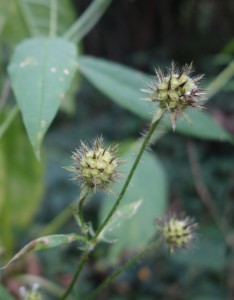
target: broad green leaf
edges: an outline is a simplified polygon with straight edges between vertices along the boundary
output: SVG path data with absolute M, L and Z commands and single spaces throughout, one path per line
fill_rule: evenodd
M 115 235 L 118 242 L 111 246 L 109 254 L 109 262 L 112 263 L 116 260 L 119 254 L 124 250 L 128 249 L 135 250 L 141 247 L 152 238 L 155 233 L 154 218 L 163 214 L 165 211 L 167 204 L 167 183 L 163 169 L 160 163 L 155 156 L 150 153 L 146 152 L 143 157 L 141 162 L 138 166 L 121 204 L 120 208 L 124 205 L 131 203 L 135 198 L 142 199 L 142 203 L 136 214 L 119 228 Z M 134 145 L 130 150 L 129 154 L 122 158 L 127 162 L 123 167 L 123 171 L 126 177 L 134 160 L 134 155 L 130 152 L 136 152 L 138 146 Z M 105 197 L 100 213 L 100 220 L 103 220 L 113 203 L 114 199 L 113 195 Z M 118 194 L 122 186 L 122 182 L 117 182 L 113 188 L 115 194 Z
M 78 60 L 78 67 L 81 72 L 95 87 L 106 95 L 112 100 L 121 106 L 141 117 L 145 119 L 149 119 L 152 114 L 151 111 L 153 107 L 151 103 L 147 103 L 140 99 L 146 96 L 139 90 L 144 87 L 146 82 L 151 82 L 152 78 L 140 72 L 115 63 L 106 61 L 101 59 L 97 59 L 93 57 L 81 56 Z
M 2 285 L 0 283 L 0 299 L 7 300 L 14 300 L 14 299 Z
M 0 0 L 0 37 L 2 45 L 6 45 L 6 46 L 10 53 L 15 45 L 32 34 L 46 36 L 49 34 L 51 0 Z M 57 3 L 57 32 L 58 36 L 62 35 L 71 24 L 75 21 L 76 13 L 70 0 L 59 0 Z M 61 109 L 71 112 L 74 106 L 73 102 L 74 98 L 67 94 L 66 101 L 62 102 Z M 5 65 L 8 58 L 3 56 L 0 60 L 0 73 L 5 72 Z M 5 77 L 6 76 L 0 76 L 0 88 Z M 25 15 L 25 9 L 27 12 Z M 77 91 L 77 84 L 76 89 Z
M 144 102 L 142 98 L 147 97 L 139 89 L 146 87 L 146 83 L 152 83 L 153 77 L 113 62 L 86 56 L 81 56 L 78 62 L 78 66 L 82 74 L 98 89 L 118 104 L 142 118 L 147 120 L 151 120 L 154 112 L 157 108 L 155 104 Z M 182 119 L 178 121 L 178 125 L 176 131 L 187 135 L 202 138 L 221 141 L 233 141 L 233 138 L 217 123 L 204 111 L 197 110 L 192 112 L 191 113 L 192 125 L 189 124 Z M 171 131 L 171 126 L 168 115 L 164 120 L 164 127 Z
M 5 250 L 6 256 L 12 255 L 12 251 L 17 238 L 17 232 L 21 231 L 27 227 L 35 212 L 42 198 L 43 186 L 43 164 L 40 164 L 36 159 L 32 149 L 26 137 L 21 118 L 19 116 L 14 119 L 6 134 L 1 138 L 0 145 L 0 221 L 0 244 Z M 6 113 L 1 114 L 0 123 L 6 118 Z
M 76 49 L 74 45 L 64 39 L 58 38 L 35 38 L 24 41 L 16 48 L 9 67 L 9 73 L 16 99 L 22 113 L 24 122 L 28 135 L 37 157 L 39 157 L 40 147 L 43 138 L 47 130 L 56 114 L 61 102 L 64 101 L 65 94 L 70 86 L 76 67 Z
M 121 227 L 119 226 L 124 226 L 126 221 L 131 219 L 136 214 L 142 203 L 141 199 L 137 201 L 129 204 L 123 205 L 118 209 L 117 210 L 111 219 L 100 233 L 99 235 L 99 239 L 104 241 L 111 242 L 115 242 L 116 240 L 116 230 Z
M 22 256 L 30 252 L 35 251 L 39 251 L 48 249 L 53 248 L 59 246 L 63 244 L 69 244 L 74 241 L 79 240 L 81 240 L 81 236 L 74 234 L 58 234 L 56 235 L 51 235 L 38 238 L 32 241 L 25 246 L 18 252 L 14 255 L 12 259 L 3 267 L 1 269 L 7 268 L 11 263 L 18 259 Z

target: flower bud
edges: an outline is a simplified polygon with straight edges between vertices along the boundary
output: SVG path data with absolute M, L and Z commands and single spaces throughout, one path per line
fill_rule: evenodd
M 157 222 L 159 226 L 159 230 L 161 235 L 168 247 L 171 253 L 175 251 L 176 250 L 183 248 L 188 248 L 188 247 L 193 239 L 194 241 L 195 235 L 195 230 L 197 226 L 197 225 L 192 219 L 188 217 L 179 216 L 171 216 L 169 215 L 161 219 L 158 219 Z
M 186 65 L 180 70 L 176 70 L 174 63 L 172 63 L 171 67 L 165 75 L 160 69 L 155 70 L 156 74 L 156 79 L 152 86 L 148 84 L 149 90 L 142 89 L 142 91 L 150 94 L 149 100 L 153 102 L 157 102 L 161 110 L 165 110 L 169 112 L 173 130 L 175 130 L 176 126 L 176 120 L 181 113 L 188 121 L 188 116 L 184 110 L 189 107 L 194 108 L 204 108 L 198 104 L 200 101 L 205 100 L 202 95 L 204 94 L 202 90 L 199 86 L 199 82 L 203 76 L 191 77 L 191 74 L 193 70 L 192 64 Z
M 102 137 L 95 139 L 92 146 L 93 147 L 89 147 L 82 142 L 81 143 L 81 147 L 74 152 L 72 156 L 73 163 L 72 170 L 74 174 L 74 180 L 79 183 L 83 186 L 90 188 L 95 188 L 102 189 L 108 191 L 110 184 L 114 182 L 118 178 L 119 174 L 117 168 L 121 163 L 116 156 L 117 146 L 112 147 L 110 146 L 108 147 L 104 146 Z

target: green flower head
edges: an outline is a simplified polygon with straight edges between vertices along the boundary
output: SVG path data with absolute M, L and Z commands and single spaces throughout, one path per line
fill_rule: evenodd
M 116 156 L 118 146 L 105 146 L 102 137 L 95 139 L 90 148 L 85 143 L 81 142 L 81 146 L 73 153 L 72 158 L 73 162 L 72 171 L 74 175 L 73 179 L 80 184 L 89 188 L 100 189 L 108 191 L 111 184 L 116 181 L 119 177 L 119 173 L 116 168 L 122 163 Z
M 165 216 L 165 217 L 157 219 L 157 223 L 159 230 L 160 234 L 164 240 L 168 247 L 171 253 L 182 248 L 188 248 L 189 246 L 196 236 L 195 231 L 197 227 L 197 225 L 192 218 L 182 216 L 170 215 Z
M 189 121 L 188 115 L 185 113 L 185 109 L 189 108 L 198 108 L 202 109 L 204 107 L 199 105 L 201 101 L 205 100 L 204 96 L 204 91 L 199 87 L 199 83 L 203 76 L 193 77 L 191 75 L 193 71 L 192 62 L 190 65 L 186 65 L 180 70 L 175 67 L 174 63 L 172 63 L 171 66 L 165 74 L 159 69 L 155 69 L 156 75 L 156 79 L 152 85 L 148 85 L 149 89 L 143 89 L 142 91 L 149 94 L 149 98 L 147 100 L 158 103 L 160 109 L 165 110 L 169 112 L 173 130 L 175 130 L 176 126 L 176 121 L 179 115 L 181 114 Z

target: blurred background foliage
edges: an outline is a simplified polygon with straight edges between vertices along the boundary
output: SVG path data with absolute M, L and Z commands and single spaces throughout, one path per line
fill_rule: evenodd
M 81 279 L 82 283 L 77 289 L 83 295 L 102 281 L 115 266 L 123 261 L 152 236 L 154 228 L 153 216 L 160 215 L 166 210 L 182 210 L 196 219 L 199 224 L 199 237 L 194 247 L 189 251 L 168 256 L 164 248 L 156 253 L 151 253 L 114 283 L 97 299 L 134 299 L 138 300 L 163 299 L 211 300 L 234 299 L 234 217 L 234 161 L 233 146 L 234 124 L 234 77 L 229 80 L 206 104 L 207 111 L 224 129 L 210 123 L 200 128 L 197 135 L 166 132 L 165 128 L 161 127 L 160 138 L 156 136 L 151 151 L 143 159 L 126 201 L 136 201 L 143 197 L 147 204 L 141 212 L 125 223 L 118 233 L 119 243 L 106 245 L 101 244 L 91 257 Z M 110 100 L 118 89 L 121 95 L 121 79 L 125 75 L 119 70 L 112 74 L 115 89 L 111 98 L 111 91 L 102 87 L 106 72 L 95 73 L 96 85 L 84 72 L 85 57 L 79 70 L 99 89 L 94 88 L 83 76 L 74 80 L 72 89 L 66 99 L 66 104 L 62 106 L 47 134 L 43 146 L 41 163 L 36 160 L 22 123 L 20 114 L 14 114 L 14 119 L 0 140 L 0 251 L 2 264 L 27 242 L 44 234 L 77 232 L 77 227 L 69 211 L 61 212 L 79 196 L 79 188 L 69 181 L 69 174 L 63 167 L 70 164 L 70 153 L 78 146 L 80 140 L 88 141 L 102 134 L 107 141 L 121 143 L 121 153 L 131 160 L 140 135 L 147 127 L 146 120 Z M 233 75 L 234 37 L 234 2 L 230 0 L 178 0 L 146 0 L 115 0 L 99 22 L 78 45 L 84 54 L 114 61 L 152 75 L 155 67 L 167 68 L 172 59 L 180 65 L 193 61 L 197 73 L 206 73 L 202 84 L 206 88 L 228 65 Z M 37 0 L 0 0 L 0 121 L 5 120 L 15 100 L 11 91 L 6 69 L 15 45 L 31 34 L 48 34 L 48 11 L 49 1 Z M 16 298 L 19 285 L 38 280 L 48 299 L 58 299 L 59 286 L 68 284 L 77 263 L 80 253 L 75 245 L 29 256 L 2 274 L 3 283 Z M 83 0 L 59 0 L 59 16 L 58 31 L 61 35 L 87 7 L 91 1 Z M 85 217 L 96 225 L 114 198 L 97 193 L 85 207 Z M 30 26 L 24 21 L 29 8 L 32 16 Z M 6 299 L 5 290 L 0 287 L 0 299 Z M 216 86 L 211 84 L 210 95 L 214 92 Z M 223 137 L 221 142 L 217 137 L 220 133 Z M 194 130 L 186 124 L 189 131 Z M 151 180 L 150 188 L 146 183 Z M 137 89 L 136 96 L 141 95 Z M 59 214 L 60 218 L 53 221 Z M 200 124 L 194 124 L 193 129 Z M 200 138 L 205 131 L 205 137 Z

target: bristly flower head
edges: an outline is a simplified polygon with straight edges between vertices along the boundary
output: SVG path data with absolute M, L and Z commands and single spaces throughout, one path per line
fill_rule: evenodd
M 159 68 L 155 70 L 156 74 L 156 78 L 155 82 L 151 85 L 148 84 L 149 90 L 142 89 L 142 91 L 150 94 L 150 98 L 146 100 L 158 103 L 161 110 L 166 110 L 169 112 L 173 130 L 175 130 L 176 126 L 176 120 L 181 113 L 189 122 L 188 116 L 184 110 L 189 107 L 194 108 L 205 108 L 199 105 L 200 102 L 206 98 L 203 98 L 204 92 L 199 86 L 199 82 L 203 76 L 191 77 L 193 70 L 192 63 L 189 65 L 186 64 L 181 70 L 177 70 L 173 62 L 165 75 Z
M 158 218 L 156 221 L 159 228 L 159 231 L 161 235 L 168 247 L 168 248 L 171 253 L 177 250 L 184 248 L 188 248 L 196 236 L 195 231 L 197 227 L 197 225 L 192 218 L 186 217 L 182 215 L 178 216 L 169 214 L 162 218 Z
M 94 140 L 91 147 L 88 146 L 82 142 L 80 148 L 75 151 L 72 156 L 73 164 L 71 171 L 74 173 L 74 180 L 87 188 L 100 189 L 107 191 L 109 191 L 110 184 L 114 182 L 118 179 L 120 173 L 117 171 L 117 167 L 122 163 L 116 156 L 118 146 L 105 146 L 103 142 L 103 138 L 101 137 Z

